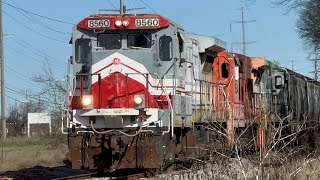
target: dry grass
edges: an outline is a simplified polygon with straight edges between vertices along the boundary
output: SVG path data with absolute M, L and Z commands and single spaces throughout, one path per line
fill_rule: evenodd
M 51 167 L 64 165 L 62 161 L 64 159 L 68 149 L 65 141 L 65 137 L 61 136 L 62 137 L 48 138 L 50 137 L 28 138 L 21 137 L 15 138 L 9 138 L 5 141 L 3 151 L 3 160 L 1 154 L 1 147 L 0 150 L 0 172 L 13 171 L 40 166 Z

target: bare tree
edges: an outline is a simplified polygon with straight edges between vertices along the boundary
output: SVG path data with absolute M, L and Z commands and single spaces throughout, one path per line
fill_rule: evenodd
M 52 121 L 53 128 L 53 132 L 59 128 L 64 102 L 66 94 L 66 88 L 65 81 L 63 80 L 57 80 L 54 73 L 53 74 L 52 66 L 48 63 L 44 65 L 43 66 L 43 73 L 39 74 L 33 76 L 33 81 L 40 84 L 42 88 L 42 91 L 33 95 L 33 99 L 38 99 L 39 103 L 41 102 L 45 108 L 46 111 L 50 112 Z
M 304 40 L 306 48 L 307 48 L 311 49 L 309 51 L 313 53 L 318 53 L 320 49 L 320 0 L 311 0 L 306 3 L 305 4 L 303 8 L 300 12 L 299 20 L 298 20 L 297 24 L 298 32 L 301 38 Z
M 17 106 L 16 104 L 9 107 L 9 115 L 8 119 L 9 127 L 8 125 L 9 131 L 9 135 L 13 136 L 17 136 L 22 135 L 27 125 L 28 113 L 35 113 L 43 111 L 43 107 L 42 103 L 39 103 L 31 100 L 25 103 L 21 103 L 21 104 Z
M 285 11 L 285 13 L 288 13 L 292 11 L 292 10 L 296 10 L 302 8 L 308 0 L 270 0 L 270 2 L 279 7 L 282 7 Z M 258 0 L 243 0 L 248 4 L 246 5 L 251 5 L 257 1 Z
M 288 12 L 292 10 L 297 9 L 304 6 L 305 3 L 309 1 L 307 0 L 275 0 L 272 2 L 276 5 L 284 7 L 287 11 Z

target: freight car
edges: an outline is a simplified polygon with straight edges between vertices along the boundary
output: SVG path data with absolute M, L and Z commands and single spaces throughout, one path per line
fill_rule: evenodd
M 307 128 L 314 127 L 319 123 L 320 117 L 320 109 L 318 108 L 320 104 L 319 100 L 320 90 L 320 83 L 310 78 L 286 68 L 280 68 L 273 64 L 271 62 L 261 58 L 252 58 L 253 64 L 253 71 L 255 83 L 254 84 L 254 92 L 261 95 L 263 100 L 263 107 L 266 114 L 274 113 L 269 117 L 269 121 L 278 122 L 282 120 L 286 123 L 290 123 L 294 132 L 299 126 L 303 125 Z
M 319 95 L 319 83 L 311 81 L 307 78 L 286 69 L 282 69 L 265 60 L 227 52 L 225 42 L 217 38 L 186 33 L 183 28 L 168 19 L 156 14 L 146 14 L 134 15 L 122 14 L 104 14 L 92 15 L 84 19 L 73 28 L 72 40 L 73 54 L 69 62 L 70 66 L 68 103 L 62 129 L 64 133 L 68 134 L 69 144 L 69 158 L 74 169 L 84 168 L 93 169 L 112 169 L 159 168 L 171 161 L 203 156 L 207 152 L 198 147 L 214 145 L 217 134 L 209 130 L 213 127 L 222 134 L 226 143 L 219 142 L 218 146 L 233 146 L 237 135 L 255 131 L 251 137 L 259 136 L 257 146 L 265 145 L 265 138 L 261 138 L 265 128 L 261 128 L 261 120 L 257 120 L 262 110 L 266 112 L 273 112 L 281 118 L 289 117 L 293 120 L 300 121 L 307 116 L 314 121 L 319 121 L 319 110 L 312 109 L 312 104 L 320 103 L 315 97 Z M 300 99 L 307 104 L 300 107 Z M 248 131 L 248 126 L 253 129 Z

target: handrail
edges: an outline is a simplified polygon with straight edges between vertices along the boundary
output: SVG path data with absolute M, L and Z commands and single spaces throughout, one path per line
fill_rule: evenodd
M 66 109 L 65 108 L 62 112 L 61 126 L 61 130 L 62 134 L 66 134 L 65 135 L 69 134 L 68 130 L 66 133 L 64 130 L 64 123 L 63 125 L 64 121 L 64 112 L 68 112 L 66 113 L 70 112 Z M 67 130 L 68 128 L 69 120 L 68 115 L 67 113 Z
M 139 75 L 144 75 L 144 76 L 146 79 L 146 84 L 147 94 L 149 91 L 149 86 L 150 82 L 149 81 L 149 77 L 148 75 L 152 74 L 156 75 L 159 81 L 160 86 L 161 84 L 161 89 L 162 89 L 168 102 L 169 108 L 171 111 L 171 119 L 169 123 L 168 130 L 162 132 L 162 136 L 163 135 L 170 132 L 171 127 L 172 129 L 174 116 L 174 111 L 173 107 L 172 102 L 167 92 L 166 80 L 166 76 L 169 74 L 165 74 L 160 80 L 158 74 L 154 73 L 126 73 L 126 77 L 127 77 L 131 74 L 134 75 L 138 74 Z M 162 78 L 163 82 L 164 83 L 161 83 L 161 80 Z M 148 106 L 148 104 L 146 108 L 150 107 Z M 171 75 L 171 74 L 169 75 L 173 76 L 175 75 Z M 146 102 L 148 103 L 147 99 Z M 175 80 L 174 78 L 173 80 Z
M 174 119 L 173 114 L 174 114 L 173 109 L 172 102 L 169 96 L 168 95 L 166 87 L 167 87 L 165 83 L 166 81 L 166 75 L 167 75 L 166 73 L 163 77 L 163 80 L 164 82 L 162 86 L 163 86 L 162 88 L 166 96 L 168 103 L 169 106 L 171 110 L 171 116 L 170 121 L 168 126 L 168 130 L 167 131 L 163 131 L 162 134 L 163 135 L 170 132 L 171 126 L 173 122 L 173 117 Z
M 80 98 L 84 97 L 83 96 L 83 76 L 91 76 L 92 79 L 92 76 L 98 76 L 98 97 L 99 95 L 98 100 L 98 109 L 101 109 L 101 101 L 102 97 L 101 86 L 101 74 L 95 74 L 89 73 L 87 74 L 78 74 L 74 75 L 75 77 L 75 81 L 77 81 L 77 77 L 80 77 Z M 75 88 L 76 90 L 76 87 Z

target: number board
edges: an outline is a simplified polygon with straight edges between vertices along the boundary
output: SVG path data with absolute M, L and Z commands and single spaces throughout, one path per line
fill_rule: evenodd
M 136 19 L 135 22 L 135 26 L 138 27 L 158 27 L 160 24 L 160 22 L 158 18 L 153 18 L 151 19 Z
M 101 19 L 97 20 L 88 20 L 87 24 L 88 28 L 106 28 L 110 27 L 110 20 L 108 19 Z

